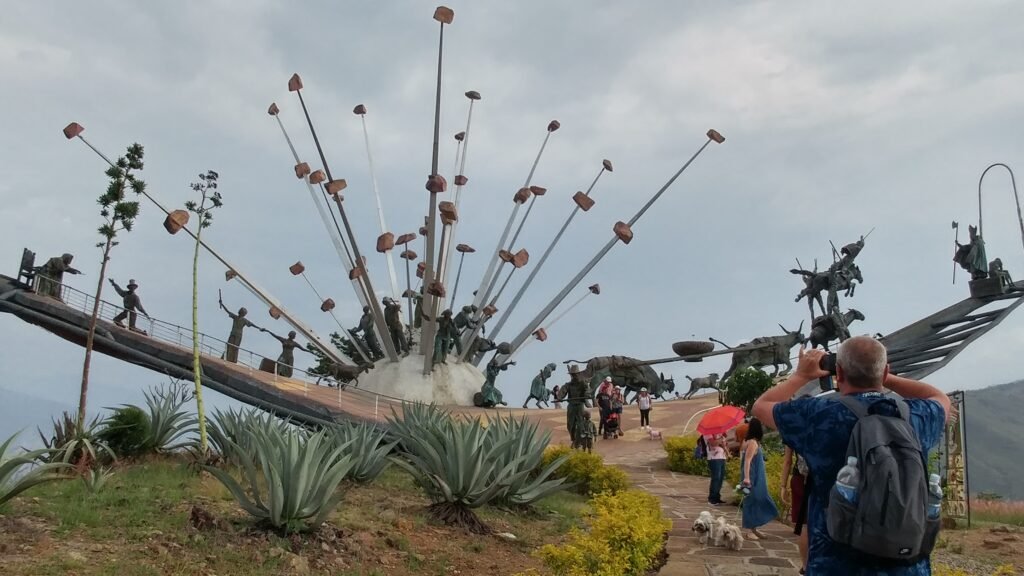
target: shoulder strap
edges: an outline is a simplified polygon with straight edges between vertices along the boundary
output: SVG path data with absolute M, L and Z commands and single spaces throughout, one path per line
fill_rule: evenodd
M 849 395 L 838 396 L 838 400 L 860 419 L 865 417 L 870 414 L 870 406 L 866 406 L 854 397 Z M 910 414 L 909 407 L 903 399 L 897 396 L 886 396 L 878 400 L 882 401 L 887 401 L 893 403 L 897 408 L 900 418 L 909 423 L 910 421 Z
M 846 395 L 840 395 L 837 399 L 859 419 L 866 417 L 868 415 L 868 411 L 867 407 L 854 397 Z

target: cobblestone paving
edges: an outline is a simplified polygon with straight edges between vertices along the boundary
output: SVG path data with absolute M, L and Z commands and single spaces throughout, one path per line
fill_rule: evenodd
M 623 442 L 614 448 L 603 442 L 607 450 L 602 450 L 607 463 L 616 465 L 627 472 L 635 485 L 661 498 L 663 511 L 673 522 L 667 545 L 669 556 L 668 561 L 659 574 L 665 576 L 733 576 L 797 575 L 800 564 L 799 551 L 791 528 L 776 521 L 762 529 L 768 538 L 758 541 L 745 540 L 741 551 L 732 551 L 722 547 L 704 547 L 698 542 L 696 533 L 691 530 L 692 522 L 701 511 L 711 509 L 716 513 L 723 513 L 733 522 L 739 524 L 738 509 L 732 506 L 708 507 L 707 502 L 708 479 L 675 473 L 668 470 L 664 451 L 654 442 L 639 442 Z M 732 491 L 723 488 L 723 496 L 728 501 Z M 631 440 L 629 432 L 623 440 Z M 632 433 L 639 436 L 639 430 Z

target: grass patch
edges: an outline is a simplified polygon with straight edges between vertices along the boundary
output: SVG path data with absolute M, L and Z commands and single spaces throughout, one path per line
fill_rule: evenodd
M 1005 524 L 1016 526 L 1024 526 L 1024 502 L 997 500 L 989 500 L 973 499 L 971 503 L 971 510 L 972 520 Z
M 496 531 L 516 534 L 517 541 L 478 536 L 427 521 L 425 511 L 429 503 L 409 475 L 393 467 L 369 485 L 343 483 L 344 498 L 326 528 L 315 534 L 285 538 L 259 530 L 218 481 L 206 473 L 198 474 L 181 461 L 169 458 L 154 458 L 118 468 L 102 490 L 92 495 L 79 479 L 37 486 L 11 501 L 0 520 L 0 554 L 4 559 L 3 576 L 53 575 L 104 576 L 152 576 L 168 574 L 248 574 L 266 576 L 304 571 L 306 564 L 310 574 L 338 574 L 348 576 L 383 576 L 393 574 L 420 576 L 449 576 L 456 570 L 464 576 L 512 573 L 541 566 L 532 555 L 533 550 L 546 543 L 561 543 L 570 528 L 580 526 L 588 506 L 584 497 L 573 493 L 556 493 L 527 510 L 484 508 L 481 512 Z M 217 527 L 197 530 L 188 520 L 194 504 L 209 512 L 217 520 Z

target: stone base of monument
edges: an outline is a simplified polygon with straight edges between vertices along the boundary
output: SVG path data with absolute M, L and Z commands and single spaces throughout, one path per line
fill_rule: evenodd
M 412 354 L 396 362 L 378 361 L 375 368 L 359 377 L 359 389 L 378 393 L 387 396 L 410 401 L 450 405 L 473 406 L 473 395 L 480 391 L 485 378 L 482 372 L 468 363 L 458 363 L 454 357 L 449 357 L 448 364 L 436 365 L 431 375 L 423 375 L 423 356 Z

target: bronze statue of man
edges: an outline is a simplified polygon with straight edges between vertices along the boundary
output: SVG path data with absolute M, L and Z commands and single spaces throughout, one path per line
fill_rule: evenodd
M 399 351 L 408 356 L 409 350 L 408 342 L 405 337 L 405 328 L 402 322 L 401 313 L 401 305 L 390 297 L 386 297 L 382 300 L 385 307 L 384 313 L 386 324 L 395 347 Z
M 362 333 L 368 348 L 375 359 L 385 357 L 374 330 L 374 325 L 371 307 L 367 305 L 363 307 L 363 313 L 359 321 L 357 328 L 352 331 L 355 334 Z
M 517 364 L 513 361 L 506 363 L 498 363 L 496 355 L 487 365 L 485 371 L 485 382 L 481 389 L 483 407 L 494 407 L 498 405 L 506 406 L 507 404 L 503 399 L 503 394 L 496 387 L 495 380 L 500 372 L 506 370 L 511 366 Z
M 954 261 L 960 265 L 964 270 L 970 272 L 972 280 L 985 279 L 988 275 L 988 264 L 984 241 L 975 226 L 969 226 L 969 233 L 970 239 L 968 244 L 961 244 L 957 241 L 957 250 L 954 257 Z
M 433 364 L 446 364 L 446 358 L 454 345 L 457 351 L 461 356 L 462 350 L 458 330 L 452 317 L 452 310 L 446 309 L 438 320 L 435 339 Z
M 311 350 L 298 343 L 295 339 L 297 335 L 295 331 L 290 331 L 287 338 L 282 337 L 264 328 L 260 328 L 261 331 L 269 334 L 276 339 L 282 344 L 282 351 L 277 360 L 277 375 L 284 377 L 292 377 L 294 364 L 294 350 L 297 349 L 304 351 L 311 352 Z
M 74 274 L 76 275 L 82 272 L 70 266 L 73 259 L 73 254 L 66 253 L 61 256 L 51 258 L 42 266 L 36 268 L 39 280 L 37 293 L 54 298 L 62 301 L 60 292 L 64 273 Z
M 465 330 L 471 330 L 476 327 L 477 322 L 473 320 L 473 316 L 478 310 L 475 305 L 467 305 L 462 307 L 461 311 L 454 318 L 455 325 L 461 334 Z
M 530 393 L 528 397 L 524 402 L 523 408 L 527 408 L 530 400 L 532 399 L 536 400 L 537 409 L 541 408 L 541 403 L 548 407 L 548 400 L 552 392 L 547 389 L 546 382 L 557 368 L 556 364 L 550 363 L 542 368 L 537 376 L 535 376 L 531 383 Z
M 566 416 L 567 428 L 571 438 L 573 447 L 577 447 L 580 439 L 580 431 L 583 424 L 586 401 L 590 395 L 589 385 L 577 365 L 573 365 L 569 367 L 570 381 L 564 386 L 568 407 Z
M 227 344 L 224 355 L 225 360 L 232 363 L 237 363 L 238 359 L 239 348 L 241 343 L 244 328 L 249 327 L 258 327 L 247 319 L 247 309 L 243 307 L 239 308 L 237 314 L 231 312 L 224 304 L 221 297 L 219 296 L 219 306 L 229 317 L 232 321 L 232 326 L 227 340 Z
M 124 310 L 112 319 L 114 324 L 121 328 L 125 328 L 124 321 L 126 317 L 129 319 L 129 330 L 141 332 L 136 326 L 137 312 L 141 312 L 146 318 L 151 318 L 142 305 L 139 297 L 136 292 L 138 285 L 134 279 L 129 280 L 126 290 L 121 288 L 113 279 L 109 279 L 109 281 L 117 293 L 122 297 Z

